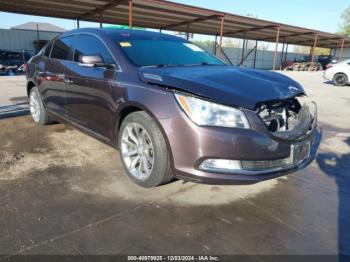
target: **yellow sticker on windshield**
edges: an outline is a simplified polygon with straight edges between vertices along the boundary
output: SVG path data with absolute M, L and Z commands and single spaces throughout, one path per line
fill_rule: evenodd
M 120 42 L 120 46 L 123 47 L 131 47 L 131 43 L 129 42 Z

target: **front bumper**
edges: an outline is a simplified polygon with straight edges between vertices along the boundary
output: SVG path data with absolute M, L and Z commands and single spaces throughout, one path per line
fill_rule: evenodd
M 176 177 L 183 179 L 201 183 L 216 184 L 251 184 L 285 175 L 304 168 L 313 161 L 319 144 L 319 140 L 321 135 L 320 131 L 316 128 L 306 137 L 297 141 L 283 140 L 272 135 L 266 128 L 255 113 L 252 113 L 248 116 L 252 129 L 240 129 L 217 127 L 202 127 L 195 125 L 180 109 L 177 114 L 171 118 L 159 120 L 167 136 L 168 142 L 171 152 L 174 173 Z M 269 170 L 242 172 L 235 172 L 205 171 L 200 169 L 200 164 L 207 159 L 218 159 L 237 160 L 251 162 L 258 161 L 271 161 L 283 159 L 290 157 L 292 145 L 309 142 L 311 147 L 309 156 L 304 160 L 289 166 L 283 166 Z

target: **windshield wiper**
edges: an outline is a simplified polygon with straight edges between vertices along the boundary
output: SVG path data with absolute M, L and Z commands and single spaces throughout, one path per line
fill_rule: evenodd
M 158 64 L 156 65 L 142 66 L 142 68 L 164 68 L 169 66 L 170 65 L 162 64 Z
M 182 66 L 217 66 L 220 64 L 210 64 L 207 62 L 201 62 L 203 63 L 195 64 L 186 64 Z
M 142 66 L 142 68 L 158 68 L 175 67 L 183 67 L 200 66 L 219 66 L 219 64 L 210 64 L 206 62 L 201 62 L 203 63 L 195 64 L 159 64 L 147 66 Z

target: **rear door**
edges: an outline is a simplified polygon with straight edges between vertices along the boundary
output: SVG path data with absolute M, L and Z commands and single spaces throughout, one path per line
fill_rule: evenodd
M 40 91 L 46 106 L 50 111 L 61 115 L 65 115 L 64 105 L 65 103 L 65 98 L 64 93 L 66 82 L 66 78 L 65 76 L 67 63 L 72 62 L 73 57 L 72 43 L 73 39 L 72 35 L 67 37 L 61 38 L 54 41 L 51 51 L 45 50 L 44 59 L 43 57 L 44 65 L 42 68 L 41 77 Z
M 90 67 L 81 63 L 81 57 L 85 55 L 100 55 L 105 63 L 115 64 L 114 59 L 104 43 L 97 36 L 89 34 L 77 34 L 74 40 L 74 61 L 67 66 L 66 76 L 69 82 L 66 87 L 65 92 L 65 109 L 72 120 L 82 126 L 99 135 L 109 139 L 112 138 L 114 118 L 113 108 L 113 100 L 111 96 L 111 83 L 117 71 L 114 69 L 108 69 L 101 67 Z

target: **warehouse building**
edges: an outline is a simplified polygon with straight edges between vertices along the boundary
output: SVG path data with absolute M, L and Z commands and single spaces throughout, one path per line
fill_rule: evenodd
M 48 41 L 52 39 L 59 34 L 66 30 L 62 28 L 48 23 L 42 23 L 30 22 L 8 29 L 0 29 L 0 51 L 25 52 L 32 54 L 36 52 Z
M 335 50 L 335 55 L 333 56 L 337 58 L 342 57 L 342 60 L 346 59 L 350 59 L 350 48 L 344 48 L 343 53 L 343 55 L 341 55 L 341 49 L 339 48 Z

